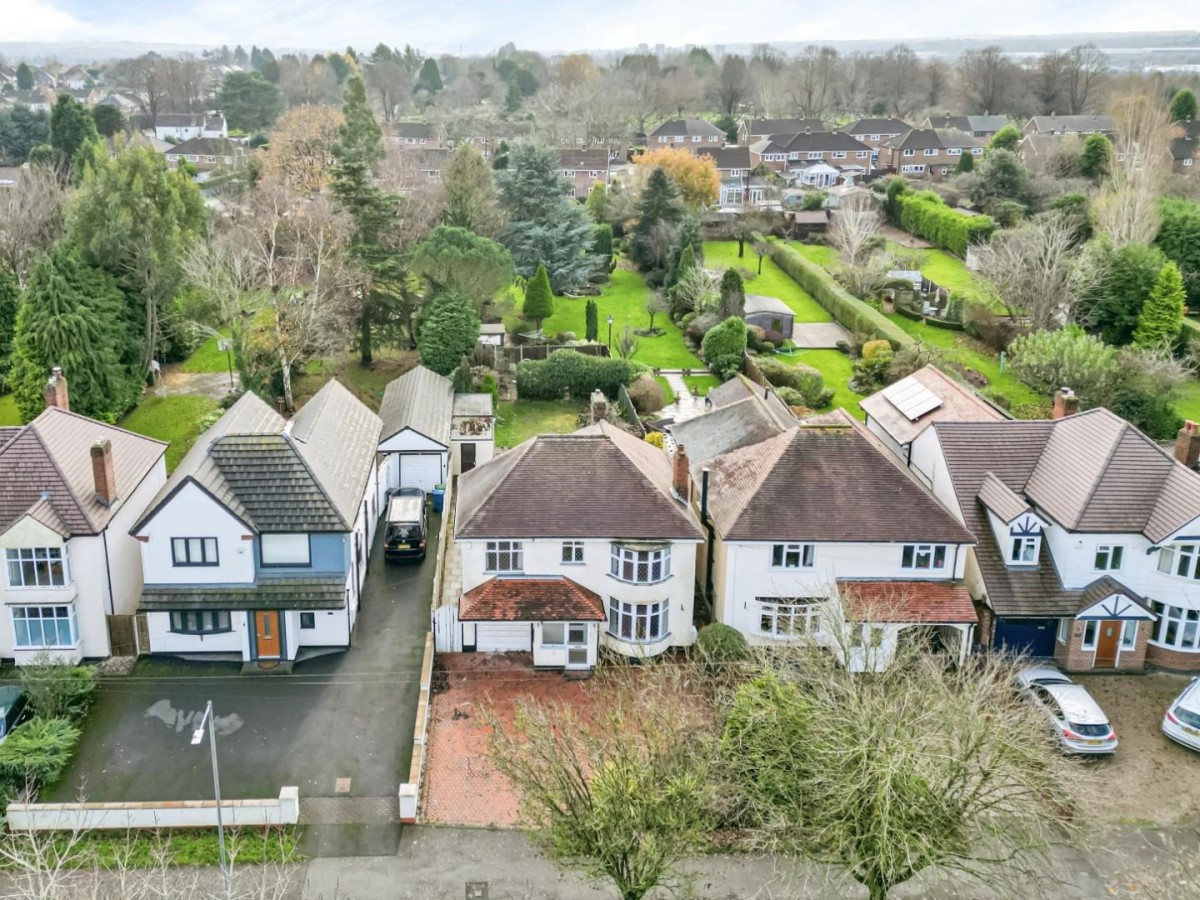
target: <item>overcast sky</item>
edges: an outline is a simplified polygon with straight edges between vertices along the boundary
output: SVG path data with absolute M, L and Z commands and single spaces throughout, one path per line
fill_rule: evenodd
M 1009 0 L 992 3 L 963 0 L 849 0 L 821 3 L 798 3 L 793 0 L 757 0 L 753 4 L 720 0 L 608 0 L 593 4 L 570 0 L 457 0 L 451 2 L 405 0 L 101 0 L 0 0 L 0 41 L 131 41 L 217 45 L 256 44 L 277 47 L 324 49 L 410 43 L 428 52 L 481 52 L 511 41 L 523 48 L 550 51 L 630 47 L 641 43 L 670 45 L 864 39 L 1134 31 L 1183 25 L 1177 14 L 1195 0 Z

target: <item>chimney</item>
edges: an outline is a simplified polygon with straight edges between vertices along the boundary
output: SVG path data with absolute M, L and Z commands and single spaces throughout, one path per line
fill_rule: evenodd
M 594 424 L 606 420 L 607 414 L 607 401 L 603 392 L 596 388 L 592 393 L 590 398 L 591 418 L 591 423 Z
M 70 411 L 69 397 L 67 380 L 63 374 L 61 367 L 54 366 L 50 377 L 44 387 L 44 400 L 47 408 L 57 408 Z
M 1065 386 L 1054 394 L 1052 418 L 1057 420 L 1078 412 L 1079 404 L 1078 398 L 1070 388 Z
M 1187 420 L 1177 435 L 1174 454 L 1176 460 L 1191 469 L 1195 469 L 1200 459 L 1200 431 L 1195 421 Z
M 689 499 L 690 477 L 689 462 L 685 447 L 681 444 L 677 444 L 673 464 L 672 490 L 675 495 L 686 503 Z
M 95 499 L 106 507 L 111 506 L 117 499 L 115 476 L 111 443 L 109 439 L 105 438 L 95 442 L 90 449 L 95 490 Z

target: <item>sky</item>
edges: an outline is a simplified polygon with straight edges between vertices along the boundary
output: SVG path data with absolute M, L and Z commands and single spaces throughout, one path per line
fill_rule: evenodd
M 596 4 L 569 0 L 457 0 L 453 3 L 406 0 L 49 0 L 0 0 L 0 41 L 123 41 L 211 45 L 257 44 L 277 48 L 320 50 L 409 43 L 427 52 L 475 53 L 492 50 L 507 42 L 543 52 L 634 47 L 641 43 L 673 46 L 796 41 L 917 38 L 1134 31 L 1180 27 L 1179 10 L 1196 0 L 1010 0 L 990 4 L 977 0 L 843 0 L 837 3 L 798 3 L 793 0 L 755 0 L 754 4 L 715 0 L 610 0 Z

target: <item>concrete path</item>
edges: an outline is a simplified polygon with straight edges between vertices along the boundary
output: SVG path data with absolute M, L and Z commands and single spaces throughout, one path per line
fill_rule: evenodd
M 166 367 L 163 372 L 163 386 L 167 395 L 188 394 L 206 396 L 219 401 L 240 386 L 240 375 L 235 371 L 232 375 L 233 388 L 229 372 L 214 373 L 210 372 L 201 373 L 185 372 L 173 367 Z
M 851 335 L 844 327 L 837 323 L 794 323 L 792 340 L 799 349 L 831 349 L 836 348 L 839 342 L 850 343 Z
M 703 414 L 709 410 L 704 398 L 693 394 L 688 387 L 681 372 L 676 370 L 663 370 L 661 373 L 676 396 L 676 401 L 665 406 L 660 414 L 671 419 L 676 423 L 683 422 Z M 699 375 L 708 374 L 707 371 L 694 371 L 693 374 Z

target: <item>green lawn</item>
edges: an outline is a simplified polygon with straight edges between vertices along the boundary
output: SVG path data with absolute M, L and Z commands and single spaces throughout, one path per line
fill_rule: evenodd
M 771 260 L 767 257 L 763 262 L 762 273 L 745 283 L 746 293 L 774 297 L 783 301 L 796 313 L 796 320 L 800 322 L 830 322 L 833 318 L 817 302 Z M 704 243 L 705 268 L 727 268 L 740 265 L 752 272 L 757 271 L 758 257 L 747 245 L 746 254 L 742 259 L 737 259 L 737 241 L 718 241 Z
M 0 397 L 0 426 L 18 426 L 22 424 L 21 417 L 16 404 L 15 396 L 10 393 Z
M 172 471 L 200 434 L 201 420 L 217 408 L 217 403 L 209 398 L 197 395 L 173 395 L 165 397 L 149 395 L 118 424 L 128 430 L 170 443 L 166 456 L 168 471 Z
M 598 306 L 599 326 L 598 338 L 602 343 L 608 340 L 607 316 L 613 316 L 612 333 L 614 344 L 627 324 L 636 329 L 649 327 L 649 315 L 644 309 L 651 292 L 639 273 L 618 268 L 612 274 L 612 281 L 595 300 Z M 665 332 L 658 337 L 637 337 L 638 348 L 633 360 L 655 368 L 675 369 L 684 368 L 702 368 L 704 364 L 687 348 L 680 330 L 664 312 L 655 316 L 655 327 Z M 584 340 L 586 298 L 555 297 L 555 314 L 542 322 L 543 333 L 551 338 L 559 332 L 573 332 L 578 340 Z M 522 318 L 515 312 L 504 319 L 511 332 L 521 326 Z
M 991 305 L 988 293 L 981 281 L 959 258 L 936 248 L 916 251 L 894 244 L 889 244 L 889 248 L 893 253 L 916 254 L 923 258 L 918 270 L 925 276 L 964 300 L 971 300 L 986 305 Z
M 497 406 L 496 445 L 502 448 L 511 448 L 538 434 L 549 433 L 570 433 L 578 429 L 578 418 L 584 408 L 582 404 L 570 401 L 546 401 L 518 400 L 514 402 L 502 402 Z
M 664 403 L 668 405 L 674 403 L 676 398 L 676 394 L 664 375 L 655 376 L 655 380 L 663 390 Z
M 1183 386 L 1174 406 L 1178 414 L 1187 420 L 1195 421 L 1200 420 L 1200 382 L 1193 380 Z
M 218 350 L 218 338 L 214 336 L 204 341 L 180 367 L 181 371 L 191 373 L 227 372 L 229 368 L 229 356 L 227 352 Z
M 853 368 L 853 361 L 847 355 L 835 349 L 798 350 L 790 354 L 775 354 L 773 359 L 788 365 L 806 364 L 820 371 L 824 377 L 826 387 L 834 391 L 832 408 L 841 407 L 859 420 L 865 420 L 865 414 L 858 404 L 863 396 L 848 387 Z
M 790 246 L 810 261 L 822 266 L 828 270 L 832 270 L 838 263 L 838 252 L 833 248 L 824 244 L 809 244 L 797 242 L 788 242 Z
M 685 383 L 692 394 L 701 397 L 706 396 L 709 391 L 722 383 L 718 377 L 714 375 L 694 375 L 690 376 L 683 376 Z

